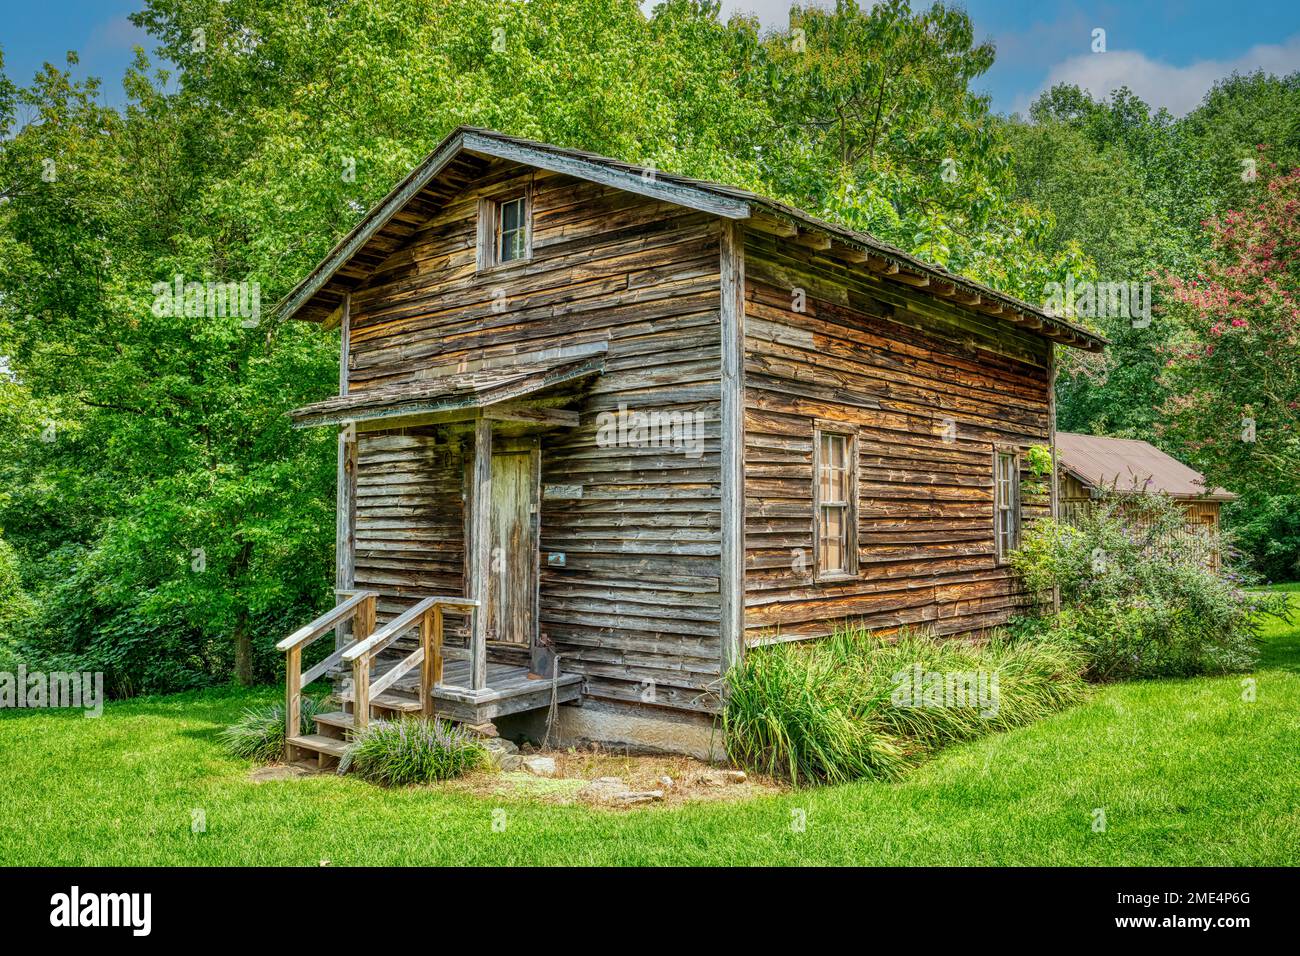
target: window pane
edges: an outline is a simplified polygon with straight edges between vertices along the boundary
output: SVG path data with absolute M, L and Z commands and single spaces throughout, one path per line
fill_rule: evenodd
M 502 261 L 510 261 L 523 258 L 524 254 L 524 240 L 525 234 L 523 230 L 517 230 L 505 234 L 503 241 Z
M 831 506 L 821 508 L 821 520 L 820 563 L 821 570 L 833 572 L 845 570 L 847 527 L 845 521 L 845 508 Z
M 998 453 L 995 462 L 995 505 L 997 548 L 999 557 L 1004 558 L 1018 545 L 1019 515 L 1019 504 L 1016 492 L 1017 468 L 1017 460 L 1015 455 Z
M 522 224 L 522 199 L 516 199 L 501 204 L 501 222 L 503 232 L 511 232 L 519 229 Z
M 840 503 L 848 501 L 848 469 L 847 456 L 848 438 L 843 435 L 822 433 L 821 437 L 820 458 L 821 473 L 819 494 L 822 501 L 828 503 Z
M 498 204 L 497 217 L 497 262 L 507 262 L 523 258 L 526 250 L 525 200 L 521 197 Z

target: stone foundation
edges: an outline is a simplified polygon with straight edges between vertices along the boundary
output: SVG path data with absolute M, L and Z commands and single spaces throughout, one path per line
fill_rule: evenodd
M 723 760 L 725 756 L 720 722 L 712 716 L 671 713 L 657 708 L 586 699 L 581 706 L 563 705 L 559 707 L 550 742 L 552 746 L 581 748 L 595 742 L 606 748 L 644 754 L 662 753 L 687 755 L 702 760 Z M 539 743 L 546 734 L 547 709 L 541 709 L 495 719 L 502 736 L 513 739 L 521 737 Z

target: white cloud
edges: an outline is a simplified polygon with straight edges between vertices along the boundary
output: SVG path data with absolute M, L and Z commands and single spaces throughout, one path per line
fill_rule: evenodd
M 1185 66 L 1176 66 L 1152 59 L 1137 51 L 1122 50 L 1074 56 L 1052 67 L 1038 93 L 1060 83 L 1075 84 L 1087 90 L 1096 98 L 1104 97 L 1121 86 L 1126 86 L 1153 107 L 1163 106 L 1176 115 L 1184 114 L 1197 106 L 1214 82 L 1236 71 L 1246 73 L 1261 69 L 1271 73 L 1284 74 L 1300 69 L 1300 34 L 1281 43 L 1256 45 L 1236 58 L 1224 60 L 1210 59 L 1195 61 Z M 1036 94 L 1018 97 L 1014 106 L 1015 111 L 1025 113 Z
M 724 24 L 735 12 L 756 16 L 765 29 L 789 27 L 789 10 L 794 0 L 722 0 L 719 18 Z M 803 6 L 818 6 L 828 9 L 834 9 L 834 0 L 798 0 Z M 657 0 L 642 0 L 641 7 L 647 15 L 651 12 Z

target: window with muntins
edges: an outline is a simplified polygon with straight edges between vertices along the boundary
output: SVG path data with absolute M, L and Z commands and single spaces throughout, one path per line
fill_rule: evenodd
M 815 462 L 815 511 L 814 515 L 816 552 L 815 573 L 817 577 L 849 576 L 856 573 L 857 559 L 856 536 L 856 437 L 848 432 L 818 427 L 815 432 L 814 454 Z
M 495 263 L 501 264 L 526 258 L 528 253 L 528 238 L 527 205 L 526 197 L 520 196 L 511 199 L 500 201 L 496 204 L 495 227 Z
M 1021 518 L 1018 489 L 1019 479 L 1018 454 L 998 451 L 995 455 L 995 530 L 997 557 L 999 561 L 1006 561 L 1011 551 L 1019 547 Z

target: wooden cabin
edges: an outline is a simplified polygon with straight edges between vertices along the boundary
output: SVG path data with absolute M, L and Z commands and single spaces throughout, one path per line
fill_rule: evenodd
M 527 726 L 549 718 L 552 738 L 698 753 L 716 747 L 723 673 L 755 643 L 823 637 L 847 622 L 887 632 L 909 624 L 958 635 L 1000 624 L 1026 600 L 1004 561 L 1025 522 L 1050 512 L 1048 495 L 1021 502 L 1019 477 L 1028 447 L 1053 443 L 1054 344 L 1099 351 L 1104 340 L 1083 328 L 861 234 L 741 190 L 480 129 L 458 128 L 376 206 L 281 303 L 280 314 L 340 330 L 340 393 L 292 412 L 295 425 L 339 431 L 337 609 L 281 644 L 290 659 L 290 711 L 301 679 L 342 672 L 351 706 L 322 735 L 338 737 L 372 715 L 419 709 L 476 725 Z M 335 652 L 302 673 L 302 648 L 336 628 Z
M 1059 479 L 1059 507 L 1062 520 L 1072 524 L 1103 493 L 1165 494 L 1177 500 L 1185 513 L 1188 530 L 1203 528 L 1217 531 L 1220 526 L 1220 507 L 1225 502 L 1235 500 L 1237 496 L 1221 488 L 1209 487 L 1200 473 L 1144 441 L 1057 432 L 1057 463 Z

